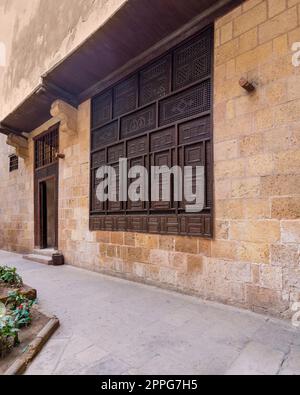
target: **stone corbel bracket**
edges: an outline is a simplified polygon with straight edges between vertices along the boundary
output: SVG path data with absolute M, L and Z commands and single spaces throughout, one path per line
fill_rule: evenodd
M 7 138 L 7 144 L 15 148 L 16 150 L 16 155 L 21 158 L 26 159 L 29 157 L 29 149 L 28 140 L 24 137 L 19 136 L 12 134 L 10 134 Z
M 52 104 L 50 112 L 52 116 L 60 120 L 60 130 L 62 133 L 66 133 L 71 136 L 76 136 L 78 132 L 78 128 L 77 119 L 78 110 L 72 106 L 65 102 L 61 100 L 57 100 Z

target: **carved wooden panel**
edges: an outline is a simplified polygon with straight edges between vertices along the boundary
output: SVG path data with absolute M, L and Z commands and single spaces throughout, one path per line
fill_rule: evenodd
M 145 210 L 146 206 L 146 203 L 142 201 L 137 201 L 137 202 L 129 200 L 127 203 L 127 210 L 134 211 L 141 211 Z M 136 157 L 138 158 L 130 159 L 128 162 L 129 169 L 130 168 L 137 166 L 146 166 L 146 164 L 145 157 Z M 130 185 L 136 180 L 134 179 L 129 179 L 128 181 L 128 185 L 130 188 Z
M 101 150 L 103 151 L 99 151 L 93 154 L 92 155 L 91 160 L 91 164 L 92 168 L 98 168 L 101 166 L 106 164 L 106 155 L 105 150 Z
M 161 151 L 162 149 L 171 148 L 176 144 L 176 140 L 175 129 L 174 127 L 157 132 L 153 133 L 150 136 L 150 149 L 152 152 L 157 151 Z
M 92 134 L 92 146 L 93 150 L 103 148 L 104 145 L 110 144 L 117 141 L 118 137 L 118 122 L 113 122 L 108 125 L 104 126 L 101 128 L 95 130 Z
M 169 150 L 167 151 L 166 151 L 155 153 L 151 155 L 151 162 L 152 166 L 163 167 L 161 166 L 166 166 L 169 168 L 173 167 L 172 166 L 172 154 Z M 166 171 L 159 176 L 159 192 L 161 199 L 160 201 L 151 201 L 150 206 L 152 210 L 162 210 L 171 209 L 172 205 L 171 201 L 164 201 L 162 200 L 163 194 L 163 187 L 164 183 L 163 182 L 165 174 L 167 177 L 168 175 Z M 172 178 L 171 181 L 172 183 Z
M 91 140 L 91 197 L 90 226 L 91 230 L 126 231 L 152 233 L 212 236 L 212 175 L 213 171 L 211 138 L 212 128 L 211 112 L 212 108 L 212 30 L 209 28 L 182 43 L 154 62 L 142 66 L 134 74 L 92 99 Z M 150 166 L 161 166 L 205 166 L 205 209 L 200 213 L 188 214 L 185 210 L 186 201 L 178 202 L 174 201 L 174 177 L 171 176 L 172 189 L 169 201 L 151 201 Z M 119 158 L 128 158 L 128 167 L 137 166 L 145 166 L 149 171 L 149 202 L 114 202 L 98 203 L 94 193 L 100 181 L 96 179 L 96 169 L 104 164 L 114 165 L 119 183 Z M 193 186 L 195 182 L 194 173 L 190 179 Z M 163 182 L 161 177 L 159 184 L 162 193 Z M 135 181 L 130 179 L 128 185 Z
M 121 119 L 121 138 L 127 138 L 135 135 L 140 134 L 149 130 L 155 129 L 156 125 L 156 109 L 155 104 L 151 106 L 146 108 L 134 113 L 134 114 L 127 116 Z
M 178 94 L 164 100 L 160 104 L 160 126 L 172 123 L 180 120 L 194 115 L 203 113 L 210 110 L 211 103 L 210 102 L 210 81 L 206 81 L 198 85 Z
M 107 158 L 108 163 L 111 163 L 118 162 L 120 158 L 121 158 L 125 157 L 124 150 L 124 144 L 122 143 L 108 148 L 108 152 L 107 154 L 108 160 Z
M 96 210 L 105 210 L 105 203 L 98 200 L 95 192 L 91 197 L 92 199 L 92 205 L 95 211 Z M 100 182 L 100 180 L 96 178 L 96 175 L 97 169 L 94 169 L 92 173 L 92 175 L 91 182 L 93 186 L 93 189 L 96 193 L 97 189 L 97 188 Z
M 148 152 L 147 137 L 145 136 L 138 138 L 128 141 L 127 146 L 127 157 L 129 158 L 141 155 L 141 154 L 145 154 Z
M 179 89 L 192 83 L 208 76 L 211 70 L 211 46 L 212 44 L 210 35 L 208 33 L 197 36 L 194 40 L 183 45 L 176 50 L 174 54 L 174 67 L 175 71 L 174 76 L 174 89 Z
M 171 88 L 170 84 L 171 68 L 171 57 L 172 56 L 168 55 L 141 71 L 140 76 L 140 105 L 144 105 L 160 98 L 163 97 L 170 92 Z
M 93 125 L 101 126 L 102 125 L 110 121 L 112 117 L 112 92 L 111 90 L 99 96 L 94 100 L 92 105 L 93 107 L 92 111 L 93 117 L 92 121 Z
M 209 138 L 210 134 L 210 123 L 211 121 L 209 116 L 201 118 L 179 125 L 179 144 L 182 145 L 192 143 L 198 141 L 201 139 Z
M 136 75 L 121 83 L 114 88 L 114 118 L 133 110 L 137 107 L 137 86 L 138 88 L 137 81 L 137 77 Z

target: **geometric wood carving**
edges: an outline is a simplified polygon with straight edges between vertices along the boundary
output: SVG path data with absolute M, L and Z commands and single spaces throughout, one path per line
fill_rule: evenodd
M 212 173 L 212 151 L 211 147 L 212 133 L 212 58 L 213 38 L 212 31 L 209 27 L 149 64 L 143 65 L 134 73 L 115 85 L 107 89 L 92 99 L 91 137 L 90 230 L 145 232 L 149 233 L 172 234 L 212 237 Z M 119 173 L 118 160 L 123 157 L 128 158 L 128 167 L 138 165 L 147 167 L 150 175 L 150 166 L 205 166 L 205 195 L 204 210 L 200 213 L 189 214 L 185 210 L 186 202 L 162 201 L 151 201 L 151 193 L 149 189 L 149 202 L 98 202 L 96 198 L 96 188 L 99 183 L 96 177 L 97 168 L 106 164 L 115 167 L 117 178 Z M 191 179 L 194 188 L 195 177 Z

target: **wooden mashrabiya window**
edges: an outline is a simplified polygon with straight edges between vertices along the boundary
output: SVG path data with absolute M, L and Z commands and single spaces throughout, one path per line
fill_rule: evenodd
M 177 235 L 190 235 L 212 237 L 212 71 L 213 34 L 211 27 L 169 51 L 157 60 L 144 66 L 129 77 L 98 95 L 92 99 L 91 142 L 90 230 L 123 231 Z M 145 166 L 151 176 L 150 166 L 205 166 L 205 206 L 203 212 L 190 214 L 185 211 L 185 202 L 166 201 L 146 202 L 99 202 L 96 197 L 96 190 L 100 181 L 96 177 L 97 169 L 105 164 L 115 167 L 118 179 L 119 158 L 128 158 L 128 168 L 137 165 Z

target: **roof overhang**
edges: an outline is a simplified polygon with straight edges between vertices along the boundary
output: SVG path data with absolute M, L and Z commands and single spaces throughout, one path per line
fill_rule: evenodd
M 51 104 L 57 99 L 63 100 L 75 107 L 81 103 L 99 92 L 114 81 L 126 75 L 131 66 L 141 58 L 146 62 L 157 56 L 179 36 L 184 39 L 185 30 L 195 31 L 200 29 L 242 2 L 243 0 L 147 0 L 128 0 L 115 14 L 77 49 L 43 76 L 40 84 L 20 105 L 0 123 L 0 132 L 8 135 L 12 133 L 20 135 L 31 132 L 51 118 L 50 112 Z

